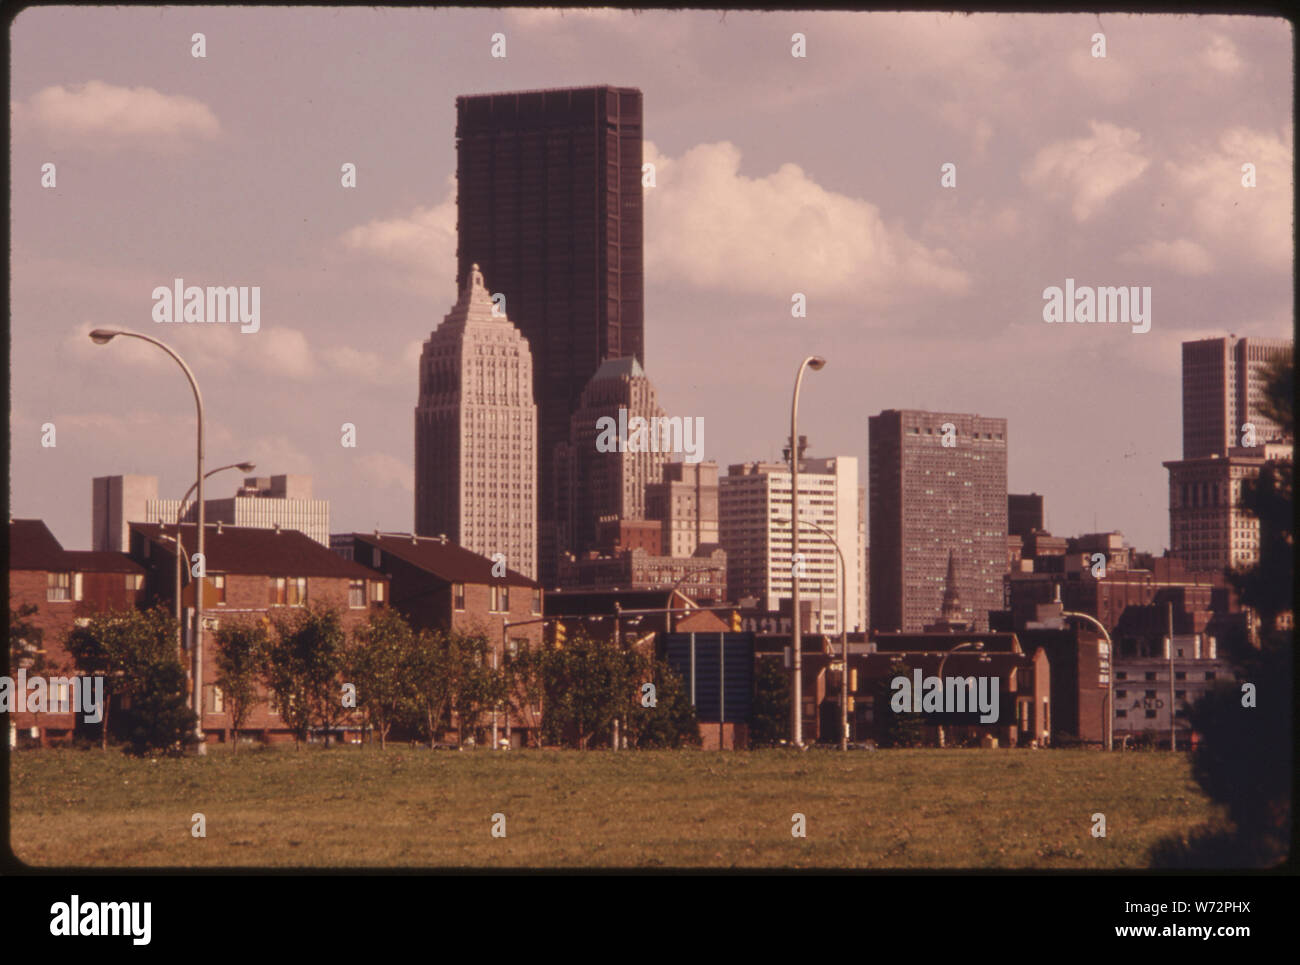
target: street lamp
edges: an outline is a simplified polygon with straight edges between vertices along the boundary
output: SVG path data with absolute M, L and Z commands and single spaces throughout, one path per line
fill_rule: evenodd
M 202 721 L 202 623 L 203 595 L 206 567 L 205 544 L 205 520 L 203 487 L 204 471 L 203 427 L 204 423 L 202 397 L 197 381 L 192 371 L 181 356 L 163 342 L 143 334 L 124 329 L 101 329 L 90 331 L 89 336 L 95 344 L 106 344 L 117 336 L 136 338 L 156 346 L 173 358 L 185 373 L 194 395 L 197 415 L 196 448 L 196 479 L 198 510 L 197 523 L 197 550 L 201 563 L 197 578 L 193 652 L 192 657 L 192 704 L 196 720 L 195 726 L 196 752 L 201 755 L 206 753 Z
M 940 661 L 937 674 L 941 694 L 943 690 L 943 671 L 945 662 L 951 654 L 964 648 L 971 648 L 981 652 L 984 648 L 984 643 L 980 641 L 967 641 L 957 645 L 946 652 Z M 942 721 L 938 725 L 938 744 L 940 748 L 944 748 L 944 734 Z
M 182 610 L 181 596 L 182 582 L 182 559 L 184 552 L 181 537 L 181 525 L 183 513 L 190 496 L 197 486 L 197 480 L 185 494 L 178 507 L 176 519 L 176 544 L 177 548 L 175 574 L 175 616 L 178 627 L 178 652 L 181 645 L 181 632 Z M 246 473 L 255 470 L 255 465 L 249 461 L 220 467 L 206 473 L 204 479 L 217 473 L 234 468 Z
M 798 475 L 799 457 L 799 439 L 797 429 L 797 417 L 799 394 L 805 369 L 821 370 L 826 363 L 825 358 L 810 356 L 803 360 L 797 372 L 792 398 L 790 443 L 792 535 L 792 654 L 793 672 L 791 717 L 792 739 L 793 745 L 802 749 L 801 622 L 800 616 L 799 503 Z
M 1104 730 L 1106 750 L 1113 751 L 1114 735 L 1114 681 L 1116 657 L 1112 641 L 1106 628 L 1100 621 L 1088 614 L 1063 610 L 1061 616 L 1067 618 L 1076 618 L 1089 623 L 1100 631 L 1106 641 L 1108 660 L 1107 687 L 1107 711 Z M 1059 602 L 1060 590 L 1057 586 L 1057 601 Z
M 847 613 L 847 582 L 845 558 L 839 545 L 833 536 L 812 520 L 802 520 L 802 522 L 814 528 L 829 540 L 836 550 L 840 565 L 840 601 L 841 647 L 844 666 L 841 681 L 841 751 L 847 751 L 848 747 L 848 668 Z

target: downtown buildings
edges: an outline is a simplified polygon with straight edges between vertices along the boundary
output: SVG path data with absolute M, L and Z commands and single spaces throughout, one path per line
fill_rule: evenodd
M 544 584 L 552 586 L 561 550 L 554 456 L 569 438 L 572 418 L 584 389 L 605 360 L 629 357 L 644 365 L 642 168 L 642 99 L 639 89 L 600 86 L 457 97 L 458 290 L 463 289 L 474 262 L 481 265 L 531 349 L 537 405 L 538 569 Z
M 816 620 L 809 630 L 829 634 L 841 631 L 841 606 L 848 629 L 866 629 L 865 582 L 860 565 L 865 534 L 856 457 L 841 456 L 820 459 L 800 459 L 800 585 L 804 603 L 811 603 Z M 778 612 L 782 601 L 792 600 L 793 588 L 790 464 L 757 462 L 731 465 L 726 476 L 719 479 L 719 540 L 727 555 L 727 596 L 734 601 L 756 597 L 762 610 Z M 843 554 L 843 579 L 836 545 Z
M 1259 562 L 1259 521 L 1241 506 L 1243 486 L 1257 477 L 1268 462 L 1291 462 L 1293 441 L 1260 410 L 1269 363 L 1293 354 L 1293 342 L 1280 339 L 1257 339 L 1232 336 L 1182 343 L 1183 458 L 1163 463 L 1169 472 L 1170 553 L 1198 572 L 1248 568 Z
M 330 502 L 313 498 L 311 475 L 287 474 L 267 477 L 247 477 L 232 498 L 205 499 L 205 516 L 208 523 L 221 522 L 230 526 L 296 529 L 326 547 L 329 540 Z M 125 552 L 129 547 L 129 524 L 133 522 L 175 524 L 179 518 L 183 522 L 195 523 L 197 510 L 196 502 L 158 498 L 158 477 L 147 475 L 119 475 L 93 478 L 92 545 L 95 551 Z
M 488 557 L 503 553 L 508 566 L 531 578 L 537 573 L 537 407 L 534 401 L 532 358 L 527 340 L 492 301 L 477 265 L 473 266 L 455 306 L 424 344 L 420 364 L 420 392 L 415 414 L 415 531 L 418 535 L 450 538 L 454 543 Z
M 869 419 L 871 626 L 874 631 L 920 632 L 940 616 L 951 555 L 963 617 L 976 631 L 989 629 L 988 612 L 1001 608 L 1003 575 L 1007 568 L 1008 505 L 1007 482 L 1007 421 L 978 415 L 907 410 L 887 410 Z

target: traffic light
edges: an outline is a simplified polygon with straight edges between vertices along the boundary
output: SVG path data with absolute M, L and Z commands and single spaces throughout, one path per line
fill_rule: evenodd
M 557 620 L 555 627 L 554 641 L 557 648 L 561 648 L 566 639 L 566 633 L 564 623 Z
M 742 632 L 742 622 L 741 615 L 739 610 L 733 610 L 731 614 L 731 630 L 734 632 Z

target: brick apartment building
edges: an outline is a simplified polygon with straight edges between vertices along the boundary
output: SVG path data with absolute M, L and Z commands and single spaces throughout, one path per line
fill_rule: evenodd
M 543 638 L 543 591 L 537 581 L 507 567 L 501 576 L 494 575 L 494 561 L 455 544 L 446 538 L 419 537 L 400 533 L 352 533 L 331 535 L 331 548 L 341 557 L 372 568 L 391 582 L 391 603 L 415 628 L 483 635 L 489 643 L 496 666 L 507 663 L 522 650 L 541 646 Z M 515 747 L 522 747 L 540 724 L 541 706 L 524 706 L 522 716 L 502 711 L 498 718 L 499 733 Z M 481 744 L 486 737 L 486 727 L 476 738 Z M 452 726 L 459 734 L 459 723 L 453 715 Z
M 225 526 L 219 523 L 205 526 L 206 579 L 202 711 L 202 726 L 208 741 L 230 742 L 232 721 L 216 679 L 216 632 L 226 621 L 252 621 L 316 603 L 339 609 L 343 628 L 349 634 L 368 620 L 373 606 L 384 605 L 388 598 L 388 577 L 340 556 L 296 530 Z M 144 569 L 147 601 L 174 607 L 175 563 L 174 525 L 130 523 L 131 557 Z M 241 730 L 241 737 L 254 736 L 271 743 L 293 738 L 267 694 L 264 700 L 252 708 Z M 191 554 L 196 544 L 196 526 L 187 523 L 181 527 L 182 546 Z M 193 582 L 182 589 L 183 605 L 193 604 Z M 359 717 L 348 722 L 343 735 L 359 730 Z
M 62 677 L 76 674 L 75 666 L 65 647 L 65 639 L 77 622 L 97 613 L 138 607 L 144 596 L 145 570 L 122 552 L 65 551 L 41 519 L 11 519 L 9 526 L 9 607 L 16 614 L 24 604 L 36 607 L 36 613 L 22 619 L 39 632 L 39 639 L 19 641 L 6 675 L 15 676 L 22 667 L 35 675 L 37 662 L 43 661 L 43 677 Z M 42 746 L 71 739 L 75 730 L 74 713 L 15 713 L 9 715 L 9 744 L 33 742 Z M 70 691 L 52 680 L 59 692 L 48 696 L 61 698 Z

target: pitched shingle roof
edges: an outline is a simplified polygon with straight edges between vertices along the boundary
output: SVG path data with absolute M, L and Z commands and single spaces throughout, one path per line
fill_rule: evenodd
M 269 529 L 208 524 L 205 528 L 206 569 L 211 572 L 258 575 L 308 577 L 363 578 L 376 579 L 382 575 L 358 563 L 348 560 L 298 531 Z M 130 523 L 131 530 L 139 533 L 170 557 L 175 552 L 171 537 L 175 530 L 173 525 Z M 197 529 L 193 523 L 181 526 L 183 543 L 187 553 L 195 552 Z
M 535 588 L 541 585 L 515 570 L 507 568 L 505 578 L 492 575 L 493 560 L 451 542 L 431 537 L 414 537 L 409 534 L 372 534 L 354 533 L 349 534 L 358 547 L 362 545 L 375 547 L 448 582 L 482 584 L 502 583 Z
M 61 545 L 41 519 L 11 519 L 9 527 L 9 570 L 35 570 L 62 571 L 70 568 Z
M 64 555 L 68 560 L 68 569 L 84 572 L 113 572 L 135 574 L 143 574 L 146 569 L 125 553 L 106 551 L 65 551 Z

